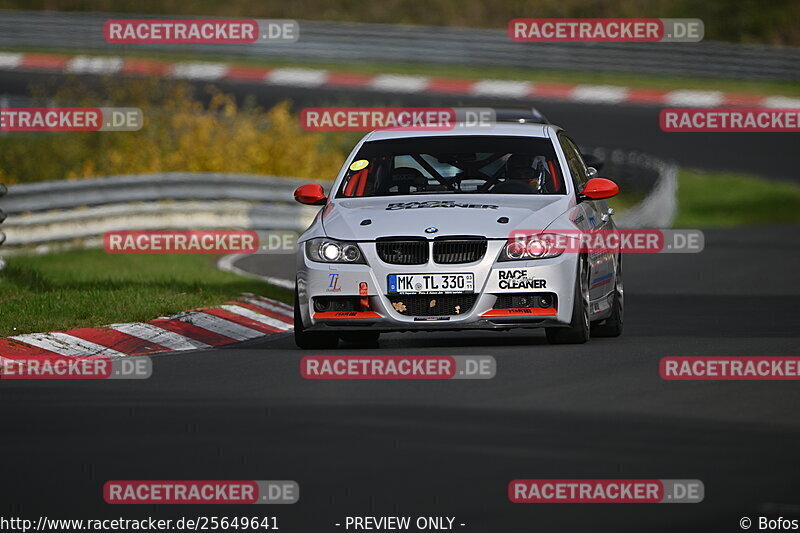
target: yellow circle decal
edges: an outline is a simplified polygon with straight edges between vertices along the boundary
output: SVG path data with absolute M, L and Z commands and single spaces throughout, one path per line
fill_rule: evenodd
M 363 160 L 358 160 L 353 162 L 349 167 L 351 171 L 357 171 L 361 170 L 365 168 L 369 165 L 369 161 L 367 160 L 361 159 Z

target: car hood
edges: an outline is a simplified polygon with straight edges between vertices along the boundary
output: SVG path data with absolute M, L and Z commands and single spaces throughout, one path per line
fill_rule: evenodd
M 368 241 L 383 237 L 408 236 L 423 236 L 430 237 L 476 235 L 492 238 L 508 238 L 510 231 L 527 230 L 542 230 L 569 207 L 569 197 L 562 195 L 481 195 L 471 194 L 451 195 L 401 196 L 332 200 L 323 211 L 321 221 L 327 236 L 344 240 Z M 504 218 L 509 219 L 505 224 L 497 221 Z

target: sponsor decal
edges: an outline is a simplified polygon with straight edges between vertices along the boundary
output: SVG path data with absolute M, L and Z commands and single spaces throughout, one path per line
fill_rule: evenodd
M 546 279 L 536 278 L 528 275 L 528 269 L 515 269 L 513 270 L 498 270 L 498 285 L 501 290 L 516 289 L 546 289 Z
M 352 171 L 359 171 L 365 168 L 369 165 L 369 161 L 367 160 L 362 159 L 360 160 L 355 161 L 350 165 L 349 169 Z
M 413 202 L 391 203 L 385 209 L 387 210 L 416 209 L 429 208 L 457 208 L 480 209 L 498 209 L 498 205 L 482 204 L 474 204 L 451 201 L 432 201 L 418 202 Z
M 340 274 L 336 273 L 328 274 L 330 279 L 329 280 L 329 285 L 325 292 L 340 292 L 341 288 L 339 285 L 340 278 Z

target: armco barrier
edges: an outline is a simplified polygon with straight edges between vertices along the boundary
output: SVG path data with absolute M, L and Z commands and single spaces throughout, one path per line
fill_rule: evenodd
M 505 29 L 488 29 L 317 21 L 300 21 L 299 41 L 291 43 L 261 42 L 242 44 L 156 44 L 124 45 L 107 43 L 103 36 L 103 24 L 107 19 L 129 18 L 156 18 L 160 16 L 104 13 L 0 10 L 0 48 L 27 49 L 49 49 L 104 52 L 136 51 L 173 53 L 179 52 L 218 57 L 274 58 L 282 61 L 347 62 L 359 61 L 519 67 L 532 70 L 549 69 L 577 71 L 589 73 L 601 71 L 668 75 L 794 81 L 800 80 L 800 48 L 711 42 L 689 43 L 518 43 L 510 40 Z M 87 64 L 75 73 L 89 72 L 100 65 Z
M 50 243 L 70 242 L 77 246 L 96 245 L 98 237 L 111 230 L 186 229 L 275 229 L 301 231 L 308 226 L 317 209 L 296 204 L 293 198 L 294 189 L 307 181 L 290 178 L 216 173 L 165 173 L 29 183 L 12 186 L 6 197 L 0 200 L 0 207 L 8 212 L 6 248 L 11 250 Z
M 97 246 L 99 237 L 111 230 L 186 229 L 241 229 L 302 231 L 309 225 L 318 208 L 298 205 L 293 199 L 293 190 L 307 181 L 294 178 L 215 173 L 165 173 L 32 183 L 11 186 L 6 196 L 0 199 L 0 209 L 9 214 L 4 226 L 7 234 L 6 250 L 11 251 L 52 243 L 69 243 L 76 246 Z M 644 200 L 616 217 L 620 227 L 669 227 L 676 209 L 677 169 L 675 165 L 645 154 L 598 148 L 593 153 L 606 160 L 602 175 L 613 177 L 623 188 L 644 193 Z

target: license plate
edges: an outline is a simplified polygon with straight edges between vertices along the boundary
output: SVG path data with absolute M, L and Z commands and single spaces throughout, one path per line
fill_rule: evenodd
M 388 276 L 388 293 L 414 294 L 437 293 L 470 293 L 474 291 L 474 275 L 471 273 L 461 273 L 457 274 L 392 274 Z

